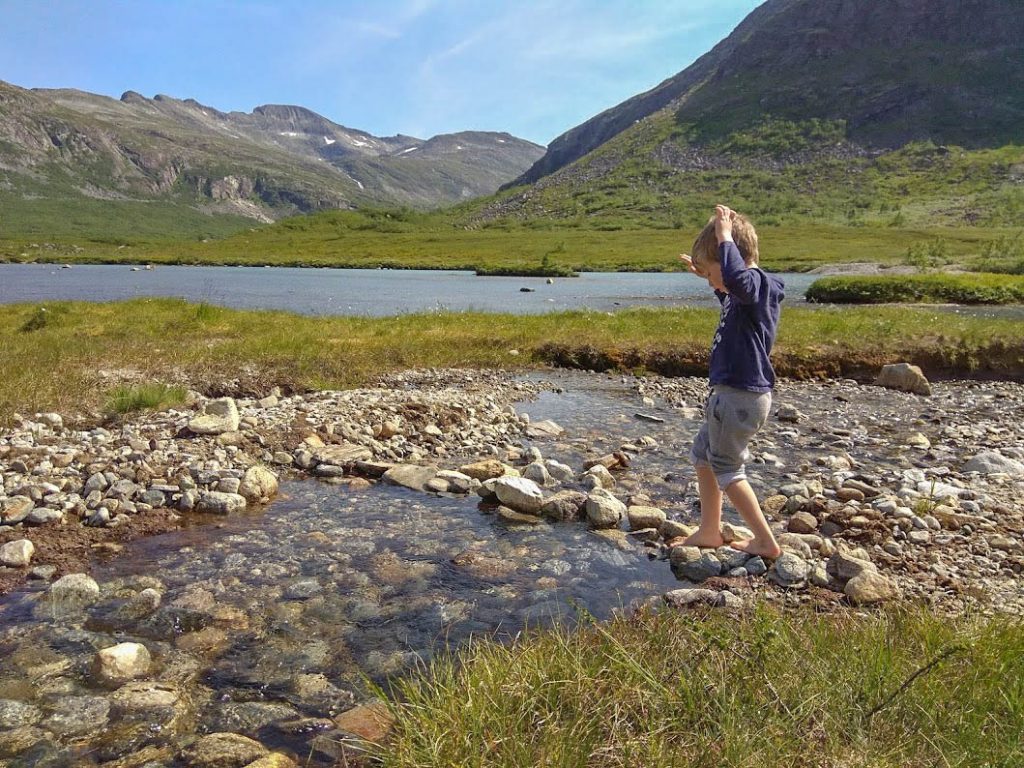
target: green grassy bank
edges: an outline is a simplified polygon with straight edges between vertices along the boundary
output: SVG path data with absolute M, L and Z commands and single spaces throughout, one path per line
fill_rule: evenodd
M 1019 304 L 1024 302 L 1024 277 L 1005 275 L 981 274 L 928 274 L 922 275 L 833 277 L 818 279 L 807 289 L 806 296 L 809 301 L 828 303 L 895 303 Z
M 763 609 L 740 617 L 663 614 L 532 634 L 508 646 L 484 641 L 399 684 L 392 712 L 397 720 L 378 760 L 387 768 L 544 766 L 601 768 L 645 766 L 698 768 L 776 766 L 791 768 L 921 768 L 939 766 L 1007 768 L 1024 764 L 1024 631 L 1018 618 L 941 618 L 921 612 L 890 612 L 871 615 L 787 613 Z
M 661 228 L 641 227 L 627 221 L 617 224 L 594 222 L 574 227 L 563 222 L 539 221 L 520 224 L 506 221 L 469 229 L 458 225 L 449 214 L 420 214 L 404 211 L 350 212 L 336 211 L 288 219 L 221 238 L 165 239 L 141 236 L 41 240 L 37 238 L 0 239 L 0 261 L 44 261 L 70 263 L 125 263 L 417 268 L 525 272 L 552 274 L 586 271 L 667 271 L 679 269 L 678 253 L 690 250 L 700 225 Z M 1018 236 L 1010 229 L 957 227 L 939 228 L 852 227 L 818 222 L 759 227 L 763 267 L 776 271 L 801 271 L 833 264 L 867 262 L 894 265 L 914 262 L 917 251 L 934 246 L 940 262 L 970 268 L 983 266 L 993 271 L 1012 271 L 1024 262 L 1024 253 L 1018 253 Z
M 0 357 L 4 362 L 4 376 L 0 378 L 0 420 L 14 412 L 53 409 L 68 413 L 102 409 L 123 382 L 158 381 L 173 385 L 188 382 L 209 392 L 228 391 L 261 394 L 275 384 L 291 390 L 362 385 L 389 371 L 425 366 L 517 367 L 550 364 L 596 369 L 646 370 L 668 374 L 706 375 L 708 346 L 719 316 L 713 309 L 634 309 L 613 313 L 579 311 L 531 316 L 472 313 L 421 314 L 382 318 L 300 316 L 284 312 L 232 310 L 173 299 L 138 299 L 114 304 L 59 303 L 0 306 Z M 919 309 L 881 307 L 785 311 L 773 360 L 779 375 L 801 377 L 840 375 L 872 376 L 883 363 L 906 360 L 922 365 L 927 372 L 1024 377 L 1024 323 L 1012 320 L 967 317 Z

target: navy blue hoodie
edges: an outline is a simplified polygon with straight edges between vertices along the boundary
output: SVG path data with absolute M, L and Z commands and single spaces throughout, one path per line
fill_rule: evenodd
M 723 284 L 728 293 L 715 290 L 722 305 L 721 319 L 712 344 L 710 359 L 710 385 L 722 384 L 754 392 L 770 392 L 775 384 L 775 374 L 769 358 L 775 339 L 780 313 L 780 304 L 784 298 L 784 282 L 756 267 L 747 267 L 735 243 L 728 241 L 718 245 Z

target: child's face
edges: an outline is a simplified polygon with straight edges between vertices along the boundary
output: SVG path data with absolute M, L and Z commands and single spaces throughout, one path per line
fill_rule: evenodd
M 711 287 L 716 290 L 727 293 L 723 283 L 720 263 L 714 262 L 699 262 L 695 264 L 695 270 L 701 277 L 705 278 Z

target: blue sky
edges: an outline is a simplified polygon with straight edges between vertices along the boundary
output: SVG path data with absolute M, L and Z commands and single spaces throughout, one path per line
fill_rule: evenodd
M 249 111 L 259 104 L 282 103 L 303 105 L 341 124 L 382 135 L 404 133 L 422 137 L 459 130 L 503 130 L 544 145 L 565 130 L 680 71 L 726 36 L 761 0 L 315 0 L 285 2 L 226 0 L 0 0 L 0 79 L 25 87 L 72 87 L 116 97 L 129 88 L 150 97 L 158 93 L 197 100 L 219 109 Z

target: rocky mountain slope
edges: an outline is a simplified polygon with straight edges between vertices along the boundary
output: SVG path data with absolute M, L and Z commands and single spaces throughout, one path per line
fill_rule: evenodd
M 512 185 L 531 183 L 572 163 L 644 119 L 668 110 L 679 132 L 692 143 L 706 143 L 755 126 L 769 116 L 773 119 L 843 121 L 846 139 L 863 147 L 891 149 L 919 139 L 977 148 L 1024 142 L 1024 14 L 1019 0 L 769 0 L 752 12 L 732 33 L 691 66 L 648 91 L 611 108 L 553 140 L 546 154 Z
M 342 126 L 302 107 L 281 105 L 258 106 L 252 113 L 222 112 L 194 101 L 161 96 L 149 99 L 129 90 L 119 100 L 75 90 L 27 90 L 0 81 L 0 193 L 10 199 L 84 199 L 111 201 L 152 201 L 201 207 L 204 212 L 234 214 L 266 221 L 296 212 L 377 205 L 430 208 L 490 193 L 528 167 L 544 150 L 539 146 L 504 133 L 470 132 L 437 136 L 427 140 L 406 136 L 380 137 Z

